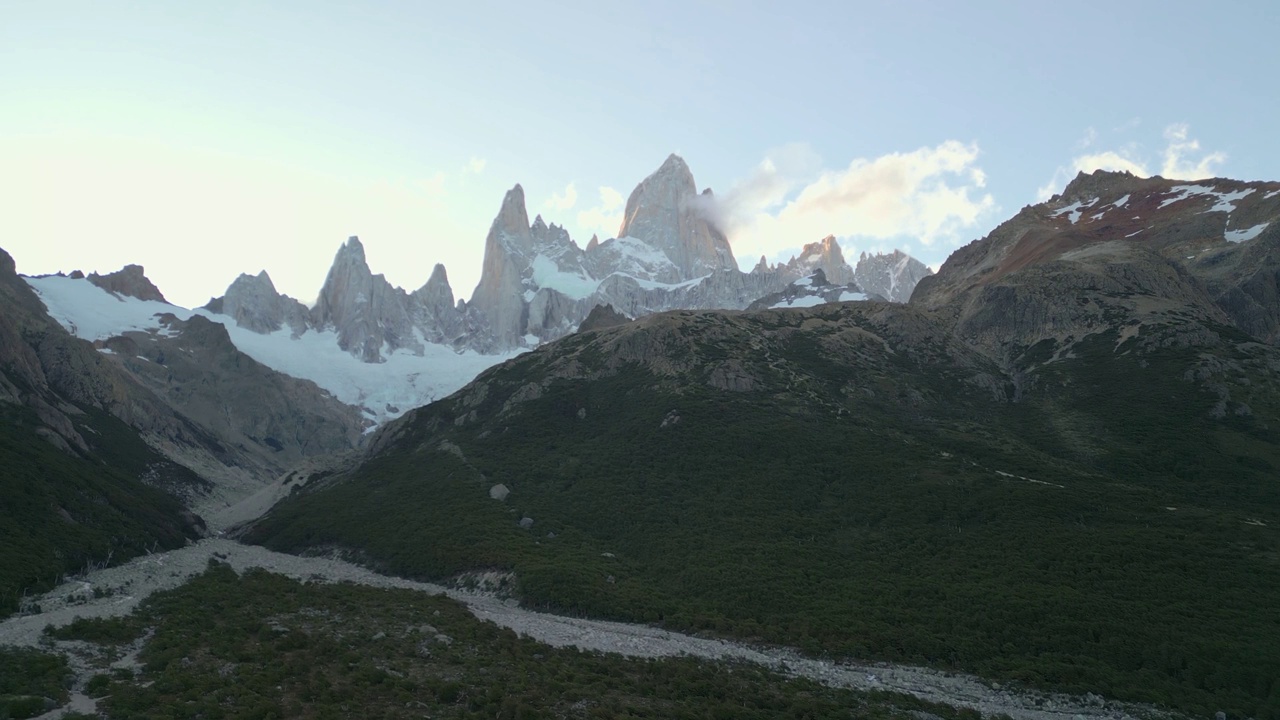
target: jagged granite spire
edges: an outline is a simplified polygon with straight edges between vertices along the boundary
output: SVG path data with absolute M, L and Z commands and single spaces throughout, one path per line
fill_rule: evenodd
M 800 255 L 791 259 L 782 269 L 799 277 L 805 276 L 820 268 L 829 282 L 835 285 L 846 285 L 855 281 L 855 270 L 847 264 L 839 244 L 834 236 L 829 235 L 820 241 L 804 245 Z
M 407 308 L 408 299 L 404 291 L 390 285 L 382 274 L 373 275 L 367 264 L 363 247 L 357 236 L 352 236 L 338 251 L 311 315 L 312 326 L 319 328 L 331 328 L 337 332 L 339 347 L 367 362 L 381 362 L 384 349 L 408 348 L 420 353 L 424 349 L 413 333 L 413 324 Z
M 693 176 L 684 160 L 672 153 L 660 168 L 640 183 L 628 198 L 618 237 L 635 237 L 664 252 L 679 271 L 681 281 L 696 278 L 718 270 L 737 269 L 737 265 L 726 237 L 707 217 L 700 204 Z

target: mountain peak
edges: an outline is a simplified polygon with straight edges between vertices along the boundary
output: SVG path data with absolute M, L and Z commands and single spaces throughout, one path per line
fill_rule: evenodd
M 505 195 L 500 210 L 493 223 L 492 229 L 497 230 L 507 235 L 527 235 L 530 229 L 530 225 L 527 213 L 524 190 L 520 184 L 516 184 Z
M 684 160 L 673 153 L 656 171 L 639 183 L 628 198 L 618 236 L 636 238 L 665 253 L 680 272 L 681 280 L 687 280 L 724 269 L 737 269 L 731 249 L 723 233 L 708 220 L 698 207 L 696 185 L 692 174 Z
M 428 280 L 428 284 L 435 283 L 441 283 L 448 284 L 447 272 L 445 266 L 441 263 L 436 263 Z
M 687 164 L 681 156 L 675 153 L 671 153 L 666 159 L 660 167 L 658 173 L 667 172 L 690 172 Z

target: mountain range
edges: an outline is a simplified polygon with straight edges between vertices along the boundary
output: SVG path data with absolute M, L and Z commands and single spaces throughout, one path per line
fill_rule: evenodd
M 1202 716 L 1274 717 L 1280 709 L 1280 645 L 1280 625 L 1269 601 L 1280 592 L 1275 564 L 1280 542 L 1280 352 L 1276 336 L 1280 261 L 1280 183 L 1182 182 L 1100 172 L 1078 177 L 1050 201 L 1029 207 L 951 256 L 937 274 L 920 280 L 908 303 L 810 301 L 814 288 L 841 288 L 817 272 L 747 311 L 668 311 L 625 322 L 604 311 L 590 327 L 489 369 L 453 396 L 410 412 L 377 430 L 357 465 L 284 501 L 248 531 L 247 540 L 292 553 L 340 546 L 389 573 L 440 579 L 483 566 L 513 573 L 522 604 L 788 645 L 816 654 L 917 663 L 1013 682 L 1150 703 Z
M 570 334 L 596 305 L 610 305 L 630 318 L 671 309 L 738 309 L 819 268 L 841 284 L 855 283 L 887 299 L 905 303 L 916 282 L 931 273 L 921 263 L 899 252 L 887 256 L 863 254 L 856 269 L 848 266 L 834 237 L 806 245 L 799 256 L 773 267 L 762 260 L 749 274 L 741 272 L 726 236 L 704 215 L 710 189 L 698 193 L 691 171 L 681 158 L 673 154 L 629 195 L 618 237 L 579 246 L 563 227 L 546 223 L 540 215 L 529 221 L 523 188 L 517 185 L 508 191 L 486 237 L 481 277 L 468 302 L 455 299 L 444 267 L 437 264 L 424 286 L 410 293 L 394 287 L 368 267 L 360 241 L 353 237 L 339 250 L 313 309 L 277 293 L 265 273 L 237 278 L 222 297 L 213 299 L 204 309 L 232 317 L 238 325 L 263 334 L 287 327 L 295 336 L 310 330 L 335 330 L 339 347 L 366 362 L 379 362 L 399 350 L 422 354 L 428 343 L 493 354 L 532 346 Z
M 10 256 L 0 253 L 0 407 L 6 414 L 0 464 L 24 470 L 5 477 L 0 563 L 0 601 L 7 612 L 65 571 L 222 531 L 287 552 L 343 552 L 388 573 L 442 581 L 479 571 L 510 573 L 513 596 L 531 606 L 784 645 L 812 654 L 923 664 L 1009 682 L 1155 704 L 1190 713 L 1277 717 L 1280 684 L 1280 626 L 1270 602 L 1279 594 L 1280 436 L 1280 183 L 1210 179 L 1191 183 L 1105 172 L 1080 175 L 1049 201 L 1030 206 L 950 256 L 936 275 L 905 254 L 865 255 L 850 267 L 834 237 L 811 243 L 788 262 L 739 271 L 727 238 L 701 210 L 713 198 L 674 154 L 631 193 L 617 237 L 579 247 L 563 228 L 528 218 L 521 186 L 508 191 L 487 236 L 481 279 L 469 301 L 455 300 L 442 265 L 412 293 L 371 272 L 358 238 L 341 245 L 314 307 L 279 294 L 266 273 L 239 276 L 223 296 L 194 311 L 170 305 L 136 264 L 110 275 L 19 277 Z M 255 523 L 238 502 L 276 478 L 287 497 Z
M 437 265 L 423 287 L 408 293 L 370 271 L 360 241 L 354 236 L 340 247 L 313 307 L 278 293 L 266 271 L 237 277 L 223 295 L 194 310 L 173 306 L 136 263 L 116 272 L 20 277 L 7 254 L 0 275 L 6 287 L 6 333 L 0 375 L 3 398 L 15 411 L 13 453 L 34 437 L 76 462 L 120 464 L 137 477 L 122 481 L 131 493 L 157 488 L 194 510 L 187 518 L 155 524 L 153 540 L 221 531 L 240 517 L 237 504 L 300 464 L 355 451 L 378 425 L 462 387 L 480 372 L 537 344 L 572 333 L 596 306 L 611 306 L 629 318 L 671 308 L 738 308 L 823 268 L 852 284 L 854 275 L 833 237 L 808 245 L 788 263 L 740 273 L 726 238 L 700 211 L 711 192 L 697 193 L 689 168 L 674 154 L 632 192 L 618 237 L 580 248 L 561 227 L 528 218 L 520 185 L 508 192 L 488 234 L 482 276 L 470 302 L 455 301 L 444 266 Z M 888 259 L 898 270 L 874 277 L 906 286 L 928 270 L 898 253 Z M 8 538 L 15 556 L 51 554 L 40 533 Z M 25 570 L 0 582 L 4 603 L 39 577 Z M 55 554 L 89 560 L 110 555 L 98 539 L 72 552 L 58 548 Z M 52 499 L 48 517 L 93 524 L 69 511 L 71 501 Z M 133 439 L 109 447 L 96 439 L 122 433 Z M 64 489 L 77 485 L 80 471 L 68 466 Z M 46 561 L 52 577 L 74 565 Z M 131 448 L 126 459 L 113 454 L 123 445 Z M 869 268 L 882 258 L 863 258 Z

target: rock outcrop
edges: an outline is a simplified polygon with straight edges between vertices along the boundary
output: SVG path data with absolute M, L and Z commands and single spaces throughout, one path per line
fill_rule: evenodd
M 143 300 L 154 300 L 162 302 L 167 302 L 158 288 L 146 277 L 143 266 L 135 264 L 125 265 L 121 270 L 105 275 L 92 273 L 86 278 L 92 283 L 110 292 L 132 297 Z
M 228 288 L 224 296 L 212 299 L 205 307 L 213 312 L 230 316 L 237 324 L 260 334 L 275 332 L 287 326 L 295 337 L 303 333 L 308 327 L 309 311 L 302 303 L 277 291 L 267 272 L 263 270 L 257 275 L 241 274 Z
M 619 326 L 631 321 L 628 317 L 616 311 L 611 305 L 605 304 L 594 307 L 580 325 L 577 331 L 584 332 L 600 329 Z

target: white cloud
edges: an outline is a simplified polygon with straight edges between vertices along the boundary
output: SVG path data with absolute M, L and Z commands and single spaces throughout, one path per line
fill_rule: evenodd
M 1190 153 L 1200 152 L 1200 145 L 1197 140 L 1189 138 L 1189 127 L 1185 124 L 1175 124 L 1167 127 L 1163 136 L 1169 143 L 1164 151 L 1161 175 L 1167 178 L 1189 180 L 1208 178 L 1214 176 L 1213 166 L 1223 164 L 1226 159 L 1225 153 L 1219 152 L 1208 153 L 1193 164 L 1186 156 Z
M 576 204 L 578 197 L 574 182 L 569 182 L 562 193 L 553 193 L 551 197 L 542 205 L 543 209 L 548 212 L 563 212 L 569 210 Z
M 722 228 L 739 228 L 752 225 L 759 213 L 780 207 L 799 183 L 818 174 L 821 169 L 821 160 L 808 145 L 796 143 L 787 145 L 771 151 L 746 179 L 739 181 L 723 196 L 714 198 L 705 208 Z
M 738 254 L 744 257 L 773 256 L 828 235 L 877 241 L 911 236 L 924 245 L 957 242 L 960 230 L 976 225 L 980 217 L 996 207 L 992 195 L 979 192 L 985 183 L 985 174 L 975 165 L 979 153 L 977 145 L 948 141 L 936 146 L 869 159 L 855 159 L 844 170 L 818 170 L 817 156 L 805 146 L 787 146 L 764 160 L 752 174 L 715 202 L 715 218 L 727 233 Z
M 624 198 L 620 192 L 610 186 L 603 186 L 599 188 L 600 205 L 578 212 L 577 223 L 580 230 L 584 233 L 596 234 L 605 239 L 613 237 L 622 224 L 624 207 Z
M 1049 181 L 1037 190 L 1037 199 L 1043 202 L 1062 189 L 1079 172 L 1090 173 L 1096 170 L 1128 172 L 1141 177 L 1148 177 L 1156 173 L 1152 172 L 1149 160 L 1145 159 L 1137 145 L 1132 143 L 1117 150 L 1104 150 L 1075 157 L 1068 166 L 1059 167 Z M 1181 180 L 1194 180 L 1213 176 L 1216 172 L 1214 167 L 1225 162 L 1226 153 L 1214 152 L 1205 154 L 1193 161 L 1190 156 L 1200 152 L 1201 148 L 1199 141 L 1189 137 L 1189 127 L 1185 124 L 1174 124 L 1166 127 L 1164 134 L 1167 144 L 1162 153 L 1162 162 L 1158 174 L 1166 178 Z M 1087 142 L 1079 146 L 1083 148 L 1091 143 L 1096 134 L 1091 127 L 1086 134 Z
M 486 166 L 487 162 L 485 159 L 473 156 L 463 168 L 463 174 L 471 173 L 470 174 L 478 175 L 482 173 Z

